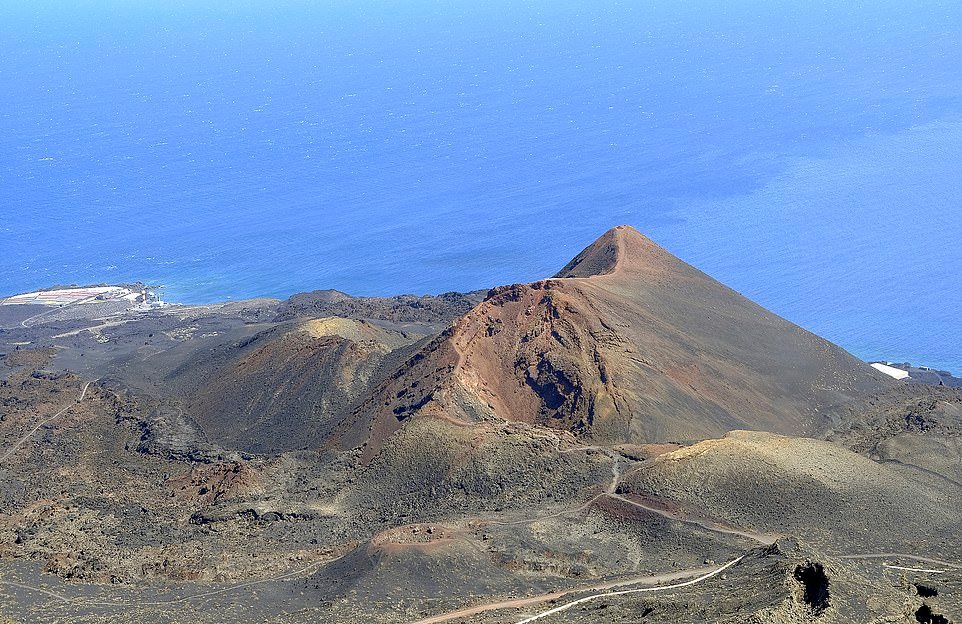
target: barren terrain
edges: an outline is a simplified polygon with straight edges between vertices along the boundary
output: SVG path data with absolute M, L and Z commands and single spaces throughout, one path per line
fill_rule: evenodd
M 846 352 L 761 308 L 662 250 L 631 227 L 609 231 L 551 279 L 463 295 L 358 299 L 332 291 L 219 305 L 126 310 L 0 306 L 0 618 L 18 622 L 340 622 L 520 624 L 531 622 L 962 622 L 962 389 L 887 379 Z

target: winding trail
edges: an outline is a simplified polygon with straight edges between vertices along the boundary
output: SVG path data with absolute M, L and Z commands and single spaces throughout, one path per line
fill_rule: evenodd
M 134 319 L 128 318 L 124 318 L 120 320 L 106 320 L 115 316 L 125 316 L 126 312 L 119 314 L 111 315 L 95 320 L 104 321 L 100 324 L 73 330 L 52 336 L 53 339 L 65 338 L 78 335 L 84 332 L 89 332 L 95 335 L 99 335 L 100 330 L 107 328 L 123 325 L 133 321 Z
M 757 533 L 722 526 L 717 523 L 702 519 L 687 517 L 680 513 L 673 513 L 667 510 L 646 504 L 617 493 L 617 489 L 621 479 L 620 464 L 620 458 L 617 453 L 610 449 L 603 447 L 578 447 L 598 450 L 607 454 L 613 461 L 613 479 L 606 491 L 590 501 L 589 505 L 599 498 L 606 496 L 668 519 L 699 527 L 716 533 L 744 538 L 766 546 L 775 542 L 781 535 Z
M 689 517 L 635 500 L 617 493 L 621 478 L 621 457 L 612 449 L 601 446 L 579 446 L 557 451 L 562 454 L 580 451 L 596 451 L 608 455 L 612 462 L 612 478 L 605 490 L 578 507 L 564 510 L 551 514 L 521 520 L 504 522 L 492 521 L 485 523 L 491 525 L 505 526 L 527 524 L 537 521 L 559 517 L 584 511 L 602 498 L 607 497 L 674 521 L 680 522 L 725 535 L 739 537 L 765 545 L 770 545 L 783 536 L 775 534 L 767 534 L 741 530 L 723 526 L 710 520 Z
M 654 576 L 640 577 L 618 582 L 588 587 L 575 588 L 537 596 L 499 601 L 460 609 L 418 620 L 411 624 L 440 624 L 492 611 L 529 606 L 558 599 L 568 595 L 590 591 L 596 593 L 520 620 L 515 624 L 526 624 L 590 601 L 603 598 L 637 593 L 661 591 L 689 587 L 713 577 L 741 561 L 745 554 L 718 568 L 710 570 L 704 568 Z M 527 524 L 541 520 L 559 517 L 583 511 L 603 497 L 608 497 L 673 520 L 700 527 L 714 532 L 744 538 L 766 546 L 774 543 L 781 535 L 757 533 L 719 526 L 706 520 L 690 518 L 628 498 L 616 493 L 621 477 L 620 456 L 610 448 L 598 446 L 581 446 L 558 450 L 559 454 L 580 451 L 598 451 L 606 454 L 612 459 L 612 478 L 605 490 L 578 507 L 536 517 L 512 521 L 489 521 L 483 524 L 505 526 Z M 841 556 L 842 559 L 893 559 L 904 558 L 922 562 L 946 566 L 962 570 L 962 565 L 935 559 L 899 553 L 871 553 Z M 681 583 L 616 591 L 607 591 L 615 587 L 672 580 L 704 572 L 701 576 Z M 927 573 L 944 573 L 945 570 L 906 567 L 883 563 L 884 568 Z
M 34 319 L 38 319 L 61 309 L 60 307 L 52 307 L 49 309 L 29 317 L 21 321 L 21 327 L 25 328 L 29 328 L 33 326 L 28 323 Z
M 71 601 L 83 606 L 103 606 L 118 607 L 141 606 L 161 606 L 187 602 L 197 599 L 231 592 L 248 587 L 271 582 L 283 580 L 314 571 L 320 567 L 337 560 L 335 559 L 316 562 L 302 568 L 275 576 L 240 583 L 226 587 L 167 600 L 155 601 L 119 602 L 93 601 L 85 600 Z
M 540 595 L 498 601 L 464 608 L 417 620 L 411 624 L 440 624 L 493 611 L 522 608 L 557 600 L 573 594 L 593 592 L 588 595 L 519 620 L 514 624 L 528 624 L 594 600 L 638 593 L 665 591 L 690 587 L 710 579 L 740 562 L 746 555 L 742 555 L 717 568 L 703 567 L 567 589 Z M 601 498 L 608 497 L 664 517 L 719 533 L 745 538 L 768 546 L 780 536 L 742 531 L 717 525 L 706 520 L 690 518 L 631 499 L 616 493 L 621 479 L 621 456 L 610 448 L 597 446 L 581 446 L 557 451 L 564 453 L 583 451 L 597 451 L 608 455 L 612 462 L 612 477 L 604 491 L 596 495 L 580 506 L 549 514 L 513 521 L 487 521 L 482 524 L 503 526 L 525 524 L 584 511 Z M 342 555 L 273 576 L 240 583 L 216 589 L 159 601 L 114 602 L 67 596 L 44 588 L 32 586 L 0 578 L 0 584 L 46 595 L 58 601 L 76 606 L 122 608 L 134 606 L 165 606 L 228 593 L 256 585 L 279 581 L 310 573 L 343 557 Z M 962 565 L 941 560 L 902 553 L 868 553 L 838 556 L 842 559 L 854 560 L 891 559 L 908 559 L 962 571 Z M 94 380 L 86 383 L 75 401 L 38 424 L 0 457 L 0 461 L 6 460 L 43 426 L 61 416 L 82 401 Z M 949 570 L 909 567 L 882 562 L 883 568 L 916 572 L 942 574 Z M 613 591 L 616 588 L 635 585 L 653 585 Z M 690 579 L 665 585 L 656 584 L 680 579 Z
M 603 598 L 647 592 L 664 591 L 692 586 L 708 579 L 735 565 L 743 559 L 745 554 L 716 569 L 704 568 L 686 570 L 673 573 L 637 578 L 597 586 L 575 588 L 538 596 L 494 602 L 461 609 L 415 621 L 411 624 L 439 624 L 492 611 L 513 608 L 520 608 L 558 599 L 568 595 L 590 591 L 595 593 L 536 614 L 520 620 L 514 624 L 528 624 L 537 620 L 569 609 L 580 604 Z M 861 559 L 903 558 L 943 564 L 952 568 L 962 570 L 962 565 L 923 557 L 898 553 L 870 553 L 840 556 L 839 558 L 852 560 Z M 615 591 L 606 591 L 616 587 L 646 583 L 655 583 L 689 577 L 694 574 L 702 574 L 696 578 L 680 583 Z M 908 567 L 883 563 L 884 568 L 925 573 L 947 573 L 943 570 Z
M 573 588 L 536 596 L 506 600 L 469 607 L 419 620 L 411 624 L 440 624 L 454 620 L 497 610 L 526 607 L 561 598 L 567 595 L 585 592 L 605 592 L 613 588 L 646 583 L 652 584 L 686 578 L 701 574 L 699 578 L 682 585 L 693 584 L 716 574 L 720 571 L 713 568 L 696 568 L 657 575 L 652 575 L 607 583 Z M 641 591 L 655 591 L 675 587 L 675 585 L 642 588 Z
M 304 567 L 269 577 L 240 583 L 212 590 L 160 601 L 137 601 L 133 602 L 121 601 L 114 602 L 93 600 L 80 597 L 71 597 L 49 590 L 6 580 L 0 577 L 0 586 L 5 585 L 45 594 L 62 602 L 77 606 L 90 607 L 109 607 L 124 608 L 134 606 L 162 606 L 188 602 L 197 599 L 231 592 L 256 585 L 283 580 L 312 572 L 343 557 L 343 555 L 335 558 L 313 563 Z
M 705 520 L 701 520 L 688 517 L 642 503 L 617 494 L 607 494 L 609 497 L 672 520 L 699 527 L 716 533 L 744 538 L 765 545 L 771 545 L 781 537 L 781 535 L 757 533 L 730 528 Z
M 86 382 L 78 398 L 55 414 L 40 422 L 32 429 L 20 439 L 0 457 L 0 462 L 7 460 L 41 428 L 64 414 L 76 405 L 83 401 L 90 385 L 96 382 L 97 380 Z
M 602 598 L 648 592 L 663 591 L 691 586 L 704 581 L 717 575 L 742 560 L 744 556 L 740 556 L 713 571 L 688 581 L 662 586 L 639 588 L 594 594 L 548 610 L 518 621 L 516 624 L 526 624 L 551 615 L 562 612 L 572 607 Z

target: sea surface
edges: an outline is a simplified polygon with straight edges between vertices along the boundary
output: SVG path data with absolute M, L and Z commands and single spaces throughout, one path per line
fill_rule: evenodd
M 468 290 L 547 277 L 610 226 L 628 222 L 689 262 L 767 307 L 867 359 L 910 360 L 962 373 L 962 6 L 957 2 L 594 0 L 339 0 L 267 1 L 0 0 L 0 296 L 63 283 L 143 281 L 163 286 L 168 301 L 205 302 L 333 288 L 360 295 Z

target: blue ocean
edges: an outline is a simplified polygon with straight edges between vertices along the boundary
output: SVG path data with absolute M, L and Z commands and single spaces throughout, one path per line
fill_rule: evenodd
M 630 223 L 680 257 L 785 317 L 868 359 L 908 360 L 962 373 L 962 6 L 958 2 L 706 0 L 330 0 L 274 1 L 0 0 L 0 296 L 54 284 L 139 281 L 162 285 L 170 301 L 205 302 L 332 288 L 362 295 L 468 290 L 549 276 L 608 227 Z

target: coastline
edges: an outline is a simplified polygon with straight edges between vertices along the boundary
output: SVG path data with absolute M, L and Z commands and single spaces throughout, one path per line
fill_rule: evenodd
M 351 308 L 350 313 L 355 314 L 366 305 L 376 308 L 389 301 L 391 305 L 421 305 L 423 301 L 439 300 L 448 301 L 463 297 L 466 302 L 481 301 L 486 289 L 467 293 L 443 293 L 436 295 L 419 295 L 403 294 L 384 297 L 354 296 L 335 290 L 318 290 L 291 294 L 286 300 L 264 297 L 252 297 L 207 303 L 171 302 L 162 299 L 160 292 L 163 287 L 147 285 L 141 282 L 126 282 L 122 284 L 54 285 L 27 292 L 0 297 L 0 329 L 18 326 L 25 329 L 51 322 L 65 323 L 113 319 L 129 314 L 138 315 L 168 309 L 215 311 L 227 307 L 243 309 L 247 303 L 258 309 L 277 305 L 273 320 L 289 320 L 293 317 L 333 311 L 334 316 L 342 315 L 337 308 Z M 892 378 L 905 381 L 962 388 L 962 377 L 943 367 L 873 358 L 858 358 Z M 408 319 L 438 321 L 444 314 L 436 318 L 429 314 L 427 319 Z M 462 304 L 465 312 L 469 306 Z

